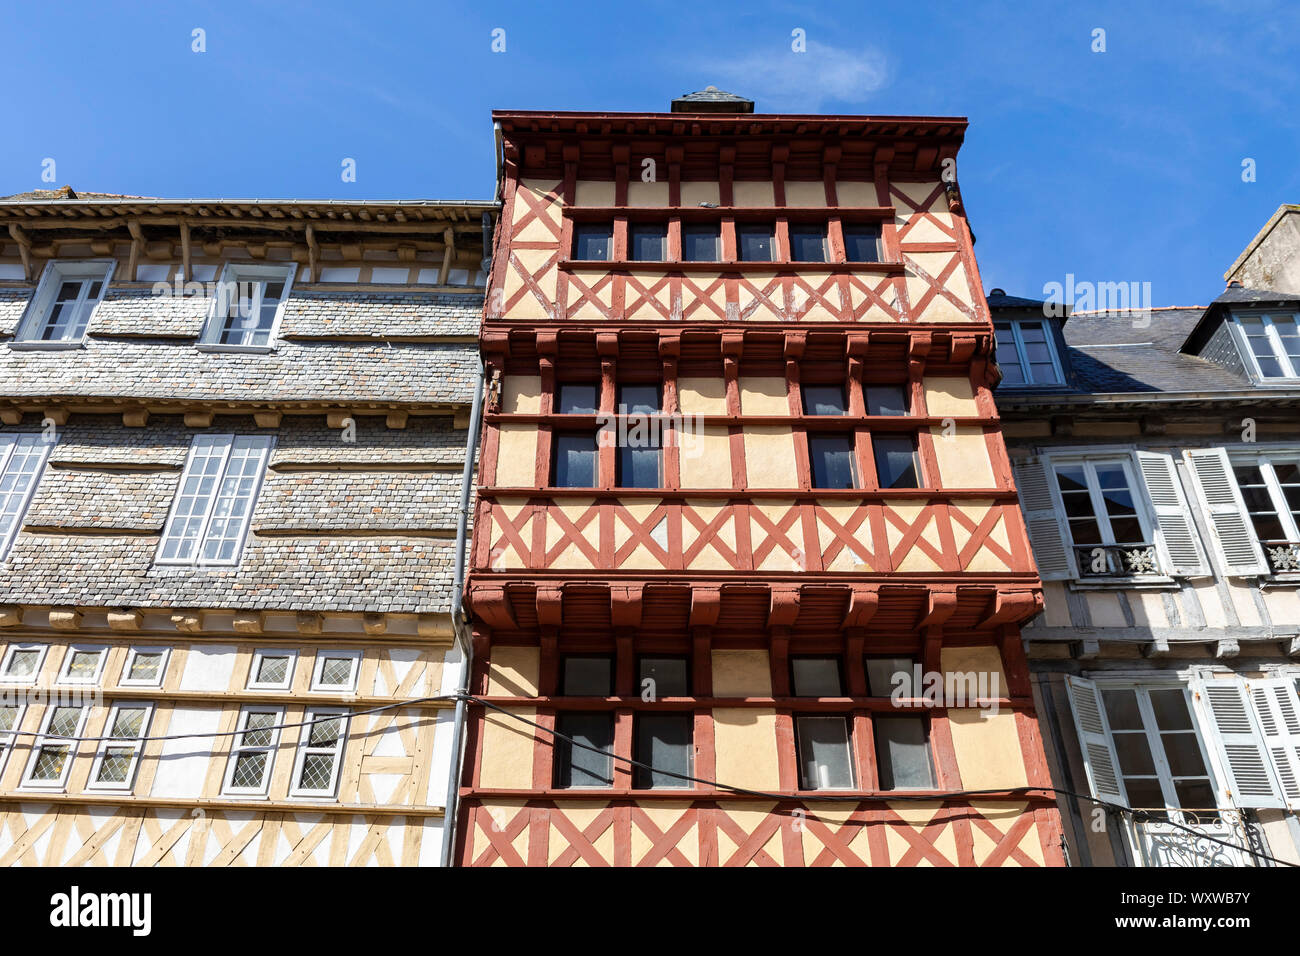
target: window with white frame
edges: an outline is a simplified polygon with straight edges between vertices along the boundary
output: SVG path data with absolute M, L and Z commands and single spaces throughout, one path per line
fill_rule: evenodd
M 30 347 L 78 346 L 84 337 L 91 315 L 103 296 L 114 267 L 113 261 L 55 261 L 47 265 L 32 301 L 14 339 L 14 345 Z
M 317 653 L 312 685 L 312 690 L 350 692 L 355 689 L 359 662 L 361 657 L 361 651 L 345 651 L 323 650 Z
M 269 649 L 258 649 L 255 653 L 250 668 L 247 688 L 253 690 L 287 690 L 290 686 L 298 653 L 293 650 Z
M 7 557 L 39 480 L 47 458 L 53 443 L 45 440 L 45 435 L 37 433 L 0 433 L 0 561 Z
M 63 739 L 73 737 L 80 737 L 90 706 L 67 706 L 51 705 L 47 709 L 43 719 L 39 737 L 35 741 L 22 782 L 22 786 L 37 788 L 60 788 L 64 786 L 78 745 L 78 741 Z
M 335 790 L 346 736 L 348 719 L 346 710 L 307 709 L 304 719 L 309 724 L 302 728 L 293 777 L 293 794 L 299 796 L 332 796 Z
M 158 564 L 197 565 L 234 565 L 238 563 L 264 473 L 272 441 L 271 436 L 238 436 L 230 434 L 203 434 L 194 439 L 156 558 Z
M 165 647 L 130 647 L 119 684 L 126 686 L 160 686 L 164 677 L 169 657 L 169 649 Z
M 142 738 L 147 735 L 152 713 L 152 704 L 137 702 L 120 702 L 111 707 L 102 736 L 110 739 L 100 740 L 89 778 L 89 788 L 96 789 L 130 790 L 133 785 L 143 743 Z
M 48 649 L 46 644 L 9 644 L 0 666 L 0 680 L 10 683 L 34 683 L 37 679 L 44 662 L 45 655 Z
M 20 727 L 25 710 L 25 705 L 14 703 L 0 706 L 0 773 L 4 770 L 16 739 L 16 732 Z
M 1245 343 L 1247 359 L 1257 376 L 1264 380 L 1276 380 L 1300 378 L 1300 316 L 1293 313 L 1235 314 L 1236 324 Z
M 224 789 L 226 793 L 240 795 L 264 795 L 266 791 L 278 744 L 283 714 L 283 708 L 245 707 L 240 713 L 227 767 Z
M 1300 447 L 1264 447 L 1253 444 L 1217 448 L 1188 450 L 1185 454 L 1195 480 L 1198 502 L 1213 533 L 1214 550 L 1223 574 L 1230 576 L 1300 575 Z
M 994 322 L 998 364 L 1003 373 L 1001 387 L 1042 386 L 1064 385 L 1064 377 L 1049 325 L 1045 320 L 1001 320 Z
M 106 656 L 106 648 L 102 646 L 71 646 L 66 651 L 58 679 L 65 683 L 97 683 L 102 672 Z
M 222 273 L 212 311 L 200 342 L 204 347 L 238 349 L 268 349 L 273 346 L 291 286 L 295 269 L 293 265 L 258 265 L 228 264 Z

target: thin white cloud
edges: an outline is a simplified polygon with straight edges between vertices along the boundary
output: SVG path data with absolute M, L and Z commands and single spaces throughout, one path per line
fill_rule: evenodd
M 809 40 L 806 52 L 795 52 L 789 48 L 777 53 L 754 53 L 731 59 L 714 59 L 703 65 L 700 71 L 719 76 L 718 86 L 755 100 L 758 111 L 786 110 L 796 112 L 816 112 L 828 101 L 856 104 L 864 102 L 888 83 L 889 63 L 884 54 L 869 47 L 858 50 L 837 47 Z

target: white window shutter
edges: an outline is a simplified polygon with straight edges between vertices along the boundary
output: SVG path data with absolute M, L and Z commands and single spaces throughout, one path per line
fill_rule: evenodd
M 1157 537 L 1156 543 L 1162 559 L 1173 574 L 1187 577 L 1204 576 L 1210 574 L 1208 563 L 1201 547 L 1193 519 L 1176 471 L 1174 460 L 1170 455 L 1137 450 L 1135 455 L 1156 521 Z
M 1072 548 L 1051 490 L 1051 477 L 1046 459 L 1031 458 L 1019 463 L 1015 468 L 1017 488 L 1040 576 L 1044 580 L 1070 579 L 1077 576 Z
M 1267 574 L 1268 568 L 1245 507 L 1225 448 L 1188 450 L 1186 454 L 1213 538 L 1223 573 L 1230 576 L 1247 576 Z
M 1300 805 L 1300 698 L 1292 681 L 1284 678 L 1249 680 L 1248 687 L 1263 736 L 1265 746 L 1272 758 L 1274 768 L 1283 793 L 1290 806 L 1294 808 Z
M 1285 804 L 1272 769 L 1244 682 L 1236 678 L 1224 679 L 1210 679 L 1191 681 L 1192 692 L 1205 723 L 1212 731 L 1210 735 L 1227 779 L 1226 786 L 1234 805 L 1239 808 L 1284 808 Z
M 1100 692 L 1095 682 L 1071 675 L 1065 675 L 1080 745 L 1091 791 L 1094 797 L 1127 806 L 1127 797 L 1119 772 L 1119 764 L 1107 723 Z

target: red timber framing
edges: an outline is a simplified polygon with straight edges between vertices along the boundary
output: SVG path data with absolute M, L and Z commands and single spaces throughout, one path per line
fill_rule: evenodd
M 533 727 L 481 706 L 471 707 L 458 827 L 458 858 L 463 865 L 1060 865 L 1059 831 L 1018 626 L 1041 610 L 1042 598 L 993 401 L 992 330 L 959 194 L 945 177 L 966 126 L 962 119 L 656 114 L 497 113 L 504 139 L 503 205 L 480 344 L 490 376 L 466 598 L 475 637 L 471 693 L 539 725 Z M 993 649 L 1005 680 L 997 697 L 962 702 L 1011 715 L 1016 783 L 976 787 L 963 780 L 960 739 L 971 732 L 944 700 L 897 700 L 867 691 L 866 659 L 875 656 L 912 659 L 928 673 L 943 670 L 943 654 Z M 630 765 L 614 760 L 610 787 L 557 787 L 552 731 L 558 712 L 611 714 L 613 754 L 631 759 L 640 714 L 691 714 L 694 784 L 638 790 Z M 617 422 L 620 385 L 657 384 L 663 440 L 659 487 L 620 487 L 616 447 L 599 444 L 592 487 L 556 487 L 554 436 Z M 816 713 L 848 717 L 853 789 L 802 790 L 795 721 Z M 904 792 L 886 789 L 876 760 L 876 720 L 901 713 L 924 718 L 935 787 Z M 738 737 L 717 723 L 720 712 L 769 728 L 773 776 L 761 786 L 726 778 Z M 854 488 L 816 488 L 808 440 L 822 432 L 850 436 Z M 935 442 L 944 428 L 970 434 L 988 456 L 987 481 L 948 481 Z M 636 680 L 639 656 L 684 657 L 689 663 L 689 695 L 643 700 Z M 563 696 L 560 673 L 565 655 L 604 655 L 613 661 L 613 696 Z M 916 487 L 880 487 L 874 441 L 903 434 L 915 438 Z M 793 696 L 791 657 L 834 657 L 842 673 L 844 697 Z M 719 437 L 711 484 L 688 472 L 681 433 L 693 428 Z M 727 652 L 762 652 L 761 686 L 736 693 L 717 664 Z M 773 224 L 772 262 L 738 262 L 737 226 L 750 221 Z M 683 230 L 696 223 L 717 226 L 719 262 L 683 262 Z M 612 222 L 608 261 L 573 258 L 575 226 Z M 825 262 L 792 261 L 791 223 L 825 224 Z M 661 224 L 665 259 L 630 261 L 629 224 Z M 805 415 L 803 388 L 842 385 L 845 415 Z M 773 431 L 789 437 L 788 481 L 772 481 L 770 456 L 750 439 Z M 848 261 L 846 226 L 875 226 L 879 261 Z M 597 399 L 592 413 L 561 414 L 558 390 L 567 383 L 588 385 Z M 962 413 L 929 408 L 935 380 L 969 387 Z M 901 388 L 907 414 L 867 414 L 869 388 Z M 502 681 L 492 655 L 532 661 L 533 672 Z M 683 396 L 704 381 L 717 383 L 707 410 L 689 407 Z M 749 408 L 747 381 L 785 384 Z M 710 781 L 756 790 L 742 795 Z

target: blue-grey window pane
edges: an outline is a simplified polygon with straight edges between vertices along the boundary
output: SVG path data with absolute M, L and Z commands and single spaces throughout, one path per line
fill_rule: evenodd
M 613 694 L 613 659 L 608 656 L 587 656 L 571 655 L 563 658 L 562 694 L 566 696 L 607 697 Z
M 771 225 L 742 225 L 737 225 L 737 233 L 740 261 L 757 261 L 766 262 L 773 261 L 773 229 Z
M 935 784 L 925 718 L 897 717 L 876 717 L 873 722 L 880 785 L 882 790 L 909 789 L 933 789 Z
M 841 716 L 815 716 L 796 718 L 802 790 L 851 789 L 854 783 L 847 719 Z
M 666 226 L 662 224 L 635 224 L 629 227 L 629 243 L 630 259 L 634 261 L 663 261 L 666 257 Z
M 639 681 L 638 692 L 643 692 L 647 689 L 646 680 L 654 682 L 649 687 L 653 694 L 654 698 L 691 696 L 688 663 L 686 657 L 642 657 L 639 662 Z
M 658 488 L 662 486 L 661 464 L 662 460 L 660 450 L 657 446 L 647 447 L 631 447 L 626 445 L 619 448 L 617 485 L 624 488 Z
M 718 225 L 684 225 L 683 230 L 683 245 L 682 254 L 683 261 L 713 262 L 719 260 L 720 232 Z
M 874 226 L 850 225 L 846 224 L 842 227 L 845 242 L 847 262 L 875 262 L 879 260 L 879 228 Z
M 612 225 L 606 224 L 576 224 L 574 230 L 574 245 L 573 258 L 579 260 L 599 260 L 606 261 L 611 258 L 612 246 Z
M 555 475 L 554 486 L 559 487 L 594 487 L 596 483 L 597 451 L 595 434 L 581 433 L 577 434 L 560 434 L 556 436 L 554 453 L 555 463 Z
M 879 486 L 883 488 L 919 488 L 915 457 L 915 443 L 913 438 L 906 436 L 873 436 L 873 446 Z
M 662 787 L 690 787 L 693 783 L 673 774 L 690 775 L 692 771 L 693 731 L 694 716 L 690 713 L 639 714 L 636 723 L 636 760 L 651 765 L 654 770 L 634 767 L 634 787 L 643 789 Z
M 802 385 L 801 390 L 805 415 L 843 415 L 847 413 L 844 390 L 840 385 Z
M 881 386 L 866 386 L 865 391 L 865 402 L 868 415 L 881 415 L 902 416 L 908 414 L 908 404 L 904 387 L 900 385 L 883 385 Z
M 878 697 L 891 697 L 898 690 L 902 697 L 918 697 L 922 688 L 914 688 L 915 661 L 911 658 L 899 657 L 871 657 L 866 659 L 865 664 L 869 696 Z M 901 674 L 906 676 L 901 680 L 897 677 Z
M 593 414 L 597 411 L 598 401 L 598 388 L 595 384 L 563 383 L 560 387 L 556 412 L 560 414 Z
M 843 693 L 839 659 L 832 657 L 792 657 L 791 662 L 793 691 L 795 696 L 804 697 L 841 697 Z
M 661 409 L 660 387 L 656 384 L 636 384 L 634 385 L 620 385 L 618 393 L 619 414 L 656 415 Z
M 813 487 L 820 489 L 848 489 L 856 486 L 853 456 L 853 444 L 851 436 L 839 435 L 809 434 L 809 445 Z
M 566 740 L 556 737 L 555 770 L 555 784 L 556 788 L 607 787 L 612 785 L 612 759 L 608 753 L 613 747 L 614 715 L 604 713 L 590 714 L 558 714 L 555 727 L 559 734 L 591 747 L 598 748 L 606 753 L 597 753 L 580 746 L 573 746 Z
M 791 224 L 789 228 L 792 261 L 809 262 L 826 262 L 826 248 L 825 227 L 821 225 Z

